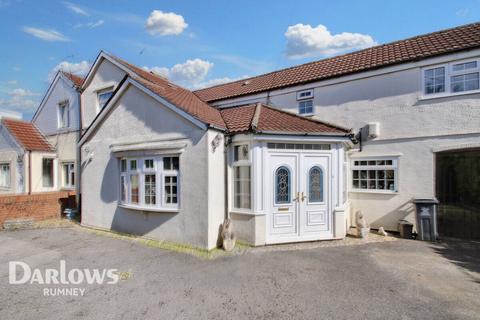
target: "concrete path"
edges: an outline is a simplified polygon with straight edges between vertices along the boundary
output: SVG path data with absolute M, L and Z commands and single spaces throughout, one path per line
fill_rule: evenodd
M 350 246 L 328 247 L 294 246 L 292 250 L 249 250 L 241 255 L 221 257 L 213 260 L 203 260 L 193 256 L 149 247 L 130 241 L 96 235 L 78 228 L 62 229 L 43 229 L 8 232 L 0 232 L 0 319 L 268 319 L 480 319 L 480 243 L 451 242 L 433 245 L 425 242 L 401 240 Z M 15 260 L 26 262 L 32 268 L 58 268 L 62 259 L 66 261 L 66 268 L 118 269 L 127 280 L 120 280 L 117 284 L 69 285 L 9 284 L 8 263 Z M 76 287 L 85 289 L 84 296 L 43 296 L 44 288 L 68 288 Z

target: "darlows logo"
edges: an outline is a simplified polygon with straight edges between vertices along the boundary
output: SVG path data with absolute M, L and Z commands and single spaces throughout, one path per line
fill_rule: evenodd
M 100 285 L 105 284 L 116 284 L 120 279 L 125 280 L 131 277 L 131 273 L 119 273 L 117 269 L 93 269 L 83 268 L 85 269 L 73 268 L 67 271 L 66 260 L 60 260 L 59 269 L 47 268 L 43 270 L 36 268 L 32 269 L 27 263 L 20 261 L 9 261 L 9 283 L 14 285 L 25 284 L 54 285 L 75 285 L 86 284 L 91 285 L 96 284 Z M 85 288 L 75 287 L 55 287 L 53 288 L 44 288 L 42 293 L 46 296 L 68 295 L 83 296 L 85 292 Z

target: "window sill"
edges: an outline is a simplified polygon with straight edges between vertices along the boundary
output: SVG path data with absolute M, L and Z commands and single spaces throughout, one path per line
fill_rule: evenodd
M 75 187 L 73 186 L 71 187 L 61 187 L 61 190 L 70 191 L 74 191 L 75 189 Z
M 400 193 L 397 191 L 382 190 L 364 189 L 352 189 L 347 191 L 350 193 L 362 193 L 377 194 L 396 195 Z
M 229 211 L 229 214 L 245 215 L 250 216 L 261 216 L 266 214 L 263 212 L 244 211 L 240 210 L 234 210 L 236 209 Z
M 141 211 L 155 212 L 166 213 L 177 213 L 181 210 L 178 208 L 169 208 L 161 207 L 163 208 L 157 207 L 139 206 L 135 205 L 123 204 L 118 204 L 119 207 L 132 210 Z
M 472 90 L 470 91 L 459 92 L 453 93 L 433 94 L 431 95 L 423 95 L 419 97 L 419 101 L 429 100 L 436 99 L 447 98 L 451 97 L 467 95 L 480 94 L 480 90 Z

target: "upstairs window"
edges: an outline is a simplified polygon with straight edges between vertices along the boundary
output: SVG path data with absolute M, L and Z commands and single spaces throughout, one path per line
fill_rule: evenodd
M 97 95 L 98 104 L 99 110 L 100 111 L 103 109 L 110 98 L 113 94 L 113 87 L 111 88 L 105 89 L 98 92 Z
M 299 112 L 299 114 L 303 115 L 312 114 L 313 112 L 313 100 L 307 100 L 305 101 L 300 101 L 298 106 Z
M 309 89 L 309 90 L 298 91 L 297 94 L 297 100 L 301 100 L 314 98 L 313 97 L 313 89 Z
M 69 101 L 65 101 L 58 104 L 58 128 L 61 129 L 68 128 L 70 124 L 69 123 Z
M 4 188 L 8 188 L 10 187 L 11 179 L 10 164 L 6 163 L 2 163 L 1 165 L 0 163 L 0 187 Z
M 445 92 L 445 67 L 440 67 L 438 68 L 434 68 L 425 70 L 425 83 L 424 81 L 425 89 L 425 94 L 427 94 L 440 93 Z
M 450 63 L 432 68 L 423 69 L 423 83 L 424 89 L 423 91 L 425 96 L 445 95 L 466 92 L 474 92 L 480 90 L 480 65 L 478 60 L 470 60 L 470 61 Z

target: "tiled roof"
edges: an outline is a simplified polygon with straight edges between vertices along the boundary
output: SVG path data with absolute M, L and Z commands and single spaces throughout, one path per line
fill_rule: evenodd
M 219 110 L 209 105 L 196 96 L 193 92 L 169 82 L 167 79 L 155 74 L 151 73 L 129 63 L 119 58 L 109 54 L 110 57 L 133 72 L 130 76 L 158 95 L 192 116 L 202 122 L 221 129 L 226 129 L 226 126 L 220 114 Z
M 84 79 L 78 76 L 68 72 L 62 71 L 62 72 L 68 79 L 72 81 L 75 86 L 75 87 L 80 88 L 83 83 Z
M 195 91 L 196 95 L 204 101 L 210 102 L 295 85 L 376 69 L 392 65 L 409 62 L 459 51 L 480 47 L 480 22 L 440 31 L 382 45 L 377 46 L 362 50 L 289 68 L 254 77 Z
M 261 132 L 305 134 L 336 134 L 347 135 L 351 132 L 349 130 L 319 121 L 303 117 L 262 104 L 251 104 L 242 106 L 225 108 L 220 110 L 230 133 L 253 132 Z
M 31 151 L 38 151 L 53 152 L 54 148 L 50 145 L 46 139 L 34 124 L 30 122 L 19 120 L 7 118 L 3 118 L 1 121 L 2 123 L 8 130 L 20 145 L 25 149 Z

